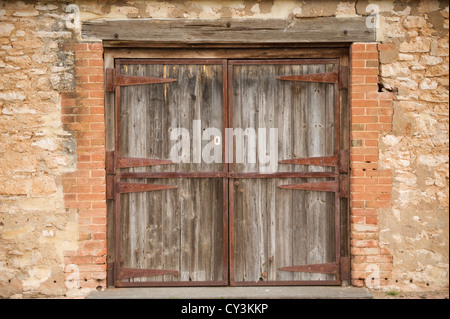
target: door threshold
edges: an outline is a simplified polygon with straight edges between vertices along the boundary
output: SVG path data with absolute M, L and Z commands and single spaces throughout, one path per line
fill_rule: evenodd
M 286 286 L 282 287 L 163 287 L 141 288 L 109 288 L 103 291 L 96 291 L 89 294 L 86 299 L 372 299 L 373 296 L 368 289 L 364 288 L 349 287 L 297 286 Z

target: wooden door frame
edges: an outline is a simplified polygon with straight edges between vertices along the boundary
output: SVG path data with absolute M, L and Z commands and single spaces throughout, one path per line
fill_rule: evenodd
M 340 68 L 340 83 L 335 96 L 339 98 L 340 112 L 340 129 L 339 148 L 349 151 L 350 147 L 350 124 L 349 93 L 349 62 L 350 44 L 340 44 L 334 45 L 267 45 L 204 45 L 198 46 L 176 45 L 169 48 L 158 46 L 150 48 L 129 48 L 109 46 L 105 45 L 104 54 L 104 69 L 115 68 L 115 59 L 193 59 L 193 57 L 200 59 L 219 59 L 242 60 L 259 59 L 263 60 L 272 59 L 338 59 Z M 340 257 L 340 273 L 336 281 L 306 282 L 298 282 L 297 285 L 348 285 L 350 278 L 350 265 L 349 261 L 350 255 L 350 219 L 349 215 L 350 207 L 348 197 L 340 199 L 340 251 L 336 252 Z M 115 206 L 113 200 L 107 199 L 107 280 L 108 286 L 118 286 L 115 280 L 116 244 L 115 221 Z M 105 103 L 106 151 L 110 152 L 115 150 L 115 98 L 113 92 L 105 92 Z M 291 285 L 294 283 L 272 282 L 264 285 Z M 343 168 L 345 172 L 349 173 L 349 160 L 347 156 L 346 163 Z M 107 166 L 107 184 L 111 179 L 111 171 Z M 347 195 L 349 191 L 348 178 L 347 179 Z M 227 231 L 231 231 L 230 226 Z M 227 237 L 231 236 L 228 232 Z

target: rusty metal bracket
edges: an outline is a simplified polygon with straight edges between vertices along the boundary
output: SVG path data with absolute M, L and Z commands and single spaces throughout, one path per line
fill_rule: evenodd
M 348 175 L 340 175 L 339 178 L 339 197 L 342 198 L 348 198 L 349 196 L 349 180 Z
M 176 82 L 178 80 L 174 78 L 147 77 L 149 76 L 127 76 L 119 74 L 117 70 L 112 68 L 108 68 L 105 73 L 106 79 L 106 91 L 111 92 L 115 91 L 115 86 L 128 86 L 137 85 L 156 84 Z
M 339 155 L 339 173 L 348 173 L 349 169 L 349 151 L 347 150 L 340 150 Z
M 115 199 L 115 162 L 114 153 L 113 151 L 110 151 L 106 152 L 105 160 L 106 168 L 105 166 L 106 172 L 106 199 L 113 200 Z

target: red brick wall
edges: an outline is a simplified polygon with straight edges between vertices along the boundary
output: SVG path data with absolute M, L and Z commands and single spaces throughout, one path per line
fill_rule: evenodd
M 366 279 L 375 269 L 379 269 L 380 285 L 386 285 L 390 283 L 392 266 L 392 257 L 388 251 L 380 245 L 379 237 L 378 214 L 379 209 L 391 207 L 392 177 L 392 170 L 380 170 L 378 166 L 379 154 L 378 142 L 381 135 L 392 130 L 393 104 L 393 94 L 389 92 L 379 92 L 378 84 L 379 64 L 379 50 L 392 50 L 390 46 L 374 44 L 356 43 L 351 48 L 351 147 L 350 156 L 351 164 L 350 193 L 351 235 L 351 276 L 353 286 L 364 286 Z M 374 264 L 378 268 L 373 268 Z
M 77 156 L 76 171 L 63 175 L 64 196 L 66 209 L 78 209 L 78 250 L 65 252 L 65 265 L 75 264 L 79 270 L 79 288 L 94 288 L 106 286 L 106 206 L 105 159 L 105 131 L 104 108 L 104 83 L 103 50 L 101 43 L 76 43 L 65 45 L 64 50 L 75 52 L 75 91 L 62 93 L 62 121 L 65 130 L 71 133 L 76 141 L 76 150 Z M 74 269 L 70 268 L 66 275 L 72 274 Z
M 76 64 L 75 73 L 76 89 L 72 92 L 62 93 L 62 119 L 65 130 L 72 133 L 77 145 L 77 170 L 63 175 L 63 182 L 66 208 L 78 210 L 79 243 L 77 251 L 65 251 L 65 265 L 75 264 L 80 272 L 80 288 L 106 287 L 106 211 L 105 158 L 104 84 L 103 51 L 100 43 L 77 43 L 64 46 L 66 50 L 74 51 Z M 351 48 L 351 194 L 350 202 L 351 224 L 351 249 L 352 285 L 364 287 L 366 278 L 374 271 L 369 266 L 376 265 L 380 271 L 381 285 L 389 284 L 391 277 L 392 257 L 387 249 L 383 248 L 379 240 L 378 209 L 391 207 L 392 170 L 379 170 L 378 165 L 379 150 L 378 145 L 380 135 L 392 129 L 393 104 L 393 94 L 389 92 L 378 92 L 379 50 L 391 50 L 390 46 L 373 44 L 356 43 Z

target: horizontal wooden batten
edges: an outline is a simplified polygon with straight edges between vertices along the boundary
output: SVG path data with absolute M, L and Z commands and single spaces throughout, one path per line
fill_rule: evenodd
M 127 268 L 123 268 L 119 270 L 119 280 L 135 278 L 148 277 L 166 275 L 171 275 L 178 276 L 179 272 L 175 270 L 152 269 L 137 269 Z
M 156 84 L 167 83 L 176 82 L 177 80 L 178 79 L 170 78 L 146 77 L 144 76 L 130 76 L 118 75 L 115 80 L 115 84 L 119 86 L 143 85 L 148 84 Z
M 121 179 L 145 179 L 154 178 L 158 179 L 169 178 L 221 178 L 228 177 L 228 174 L 225 172 L 132 172 L 128 173 L 121 173 L 120 176 Z
M 287 81 L 307 82 L 326 83 L 338 83 L 338 73 L 334 72 L 329 72 L 331 73 L 323 73 L 309 74 L 299 75 L 285 76 L 281 76 L 277 77 L 278 80 Z
M 139 158 L 119 158 L 117 161 L 117 167 L 120 168 L 142 167 L 149 166 L 165 165 L 174 164 L 174 162 L 170 160 L 153 159 Z
M 339 271 L 339 265 L 335 263 L 329 263 L 325 264 L 321 264 L 301 265 L 285 267 L 280 268 L 281 271 L 298 272 L 314 273 L 329 274 L 337 274 Z
M 248 173 L 230 173 L 230 178 L 239 179 L 259 179 L 282 178 L 330 178 L 335 177 L 335 172 L 280 172 L 272 174 Z
M 279 161 L 279 164 L 288 164 L 303 165 L 324 166 L 336 166 L 338 163 L 338 157 L 336 156 L 330 156 L 328 157 L 322 157 L 302 158 L 283 160 Z
M 129 183 L 118 183 L 117 186 L 117 192 L 120 193 L 126 193 L 143 192 L 152 191 L 167 190 L 176 189 L 177 187 L 178 186 L 167 185 L 151 184 Z
M 271 174 L 249 173 L 206 172 L 134 172 L 128 173 L 120 173 L 120 179 L 137 179 L 141 178 L 145 179 L 150 178 L 222 178 L 245 179 L 259 179 L 282 178 L 331 178 L 335 177 L 335 172 L 283 172 Z
M 91 20 L 82 22 L 82 38 L 87 39 L 99 39 L 109 41 L 144 41 L 158 43 L 212 43 L 217 44 L 236 43 L 319 43 L 332 42 L 336 43 L 349 42 L 376 42 L 375 28 L 368 28 L 366 24 L 366 17 L 351 17 L 347 18 L 325 17 L 317 18 L 306 18 L 294 20 L 276 19 L 225 19 L 213 20 L 191 19 L 136 19 L 114 20 Z
M 236 44 L 231 44 L 218 46 L 214 45 L 204 45 L 206 48 L 197 48 L 199 45 L 177 44 L 157 44 L 145 43 L 145 48 L 137 49 L 136 42 L 123 43 L 124 48 L 119 47 L 112 41 L 105 41 L 104 43 L 106 57 L 110 60 L 120 61 L 122 59 L 128 59 L 123 64 L 128 64 L 131 59 L 161 59 L 165 57 L 171 57 L 171 59 L 192 59 L 192 55 L 200 59 L 230 59 L 228 64 L 243 64 L 235 62 L 243 59 L 250 60 L 257 62 L 262 58 L 267 59 L 320 59 L 322 64 L 327 63 L 322 60 L 332 60 L 329 63 L 339 63 L 339 57 L 349 50 L 347 44 L 342 44 L 343 47 L 328 47 L 326 50 L 318 49 L 319 44 L 309 44 L 313 47 L 303 48 L 302 44 L 285 44 L 280 46 L 275 44 L 267 44 L 263 45 L 257 44 L 252 45 Z M 152 50 L 145 49 L 152 48 Z
M 287 189 L 297 190 L 316 191 L 335 192 L 339 191 L 339 186 L 338 182 L 334 181 L 328 181 L 326 182 L 322 182 L 304 183 L 298 184 L 282 185 L 278 188 Z

